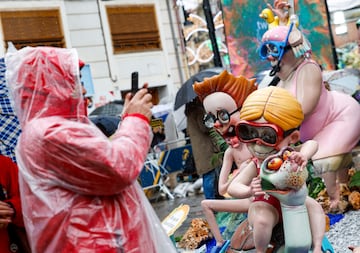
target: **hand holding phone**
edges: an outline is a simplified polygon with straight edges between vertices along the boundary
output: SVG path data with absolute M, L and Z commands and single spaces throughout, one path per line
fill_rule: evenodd
M 131 93 L 134 94 L 138 91 L 139 87 L 138 72 L 136 71 L 134 72 L 132 72 L 131 77 Z

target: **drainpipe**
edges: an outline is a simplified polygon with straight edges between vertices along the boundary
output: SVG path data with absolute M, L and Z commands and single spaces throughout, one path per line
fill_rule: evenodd
M 178 67 L 178 71 L 180 79 L 181 84 L 185 83 L 184 82 L 183 73 L 181 70 L 182 68 L 179 53 L 176 40 L 174 39 L 176 38 L 175 35 L 174 27 L 172 16 L 172 14 L 169 1 L 171 0 L 166 0 L 167 7 L 169 19 L 171 30 L 171 34 L 173 39 L 174 47 L 176 58 L 177 65 Z
M 100 20 L 101 34 L 102 32 L 103 41 L 105 49 L 106 62 L 107 62 L 109 72 L 109 76 L 112 82 L 115 83 L 117 82 L 117 76 L 113 77 L 111 69 L 109 57 L 109 53 L 107 49 L 105 38 L 103 26 L 103 22 L 102 20 L 100 7 L 100 3 L 98 3 L 102 0 L 98 0 L 97 3 L 98 11 Z

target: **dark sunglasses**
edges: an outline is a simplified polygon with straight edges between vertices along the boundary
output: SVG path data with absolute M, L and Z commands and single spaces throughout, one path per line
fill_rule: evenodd
M 241 107 L 238 108 L 232 112 L 229 113 L 226 109 L 222 109 L 218 111 L 217 112 L 217 116 L 216 116 L 210 112 L 210 113 L 205 114 L 203 120 L 204 125 L 208 128 L 210 128 L 214 127 L 215 123 L 217 120 L 222 124 L 226 124 L 230 122 L 231 115 L 235 114 L 235 113 L 241 109 Z
M 250 143 L 258 141 L 264 145 L 268 146 L 273 147 L 277 146 L 286 136 L 290 135 L 294 131 L 298 129 L 296 128 L 291 129 L 284 132 L 281 128 L 274 124 L 264 123 L 259 123 L 251 122 L 243 120 L 236 127 L 236 134 L 240 141 L 246 143 Z

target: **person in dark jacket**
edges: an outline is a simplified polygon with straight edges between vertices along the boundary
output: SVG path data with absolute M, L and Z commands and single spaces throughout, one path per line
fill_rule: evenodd
M 185 114 L 187 117 L 187 132 L 190 138 L 195 164 L 197 174 L 203 178 L 203 187 L 204 195 L 206 199 L 211 199 L 220 198 L 217 188 L 217 174 L 220 167 L 221 167 L 222 161 L 221 159 L 213 159 L 220 151 L 216 144 L 210 136 L 210 129 L 205 126 L 203 122 L 204 115 L 206 113 L 200 100 L 196 97 L 192 102 L 186 104 L 185 110 Z

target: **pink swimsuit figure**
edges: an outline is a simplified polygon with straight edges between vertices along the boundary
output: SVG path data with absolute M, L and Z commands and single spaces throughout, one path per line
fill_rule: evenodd
M 311 139 L 317 141 L 319 145 L 318 152 L 314 155 L 313 159 L 317 159 L 347 153 L 351 151 L 357 144 L 360 138 L 360 106 L 357 101 L 350 96 L 340 92 L 327 90 L 322 84 L 321 95 L 316 107 L 312 113 L 306 117 L 301 126 L 300 131 L 300 135 L 303 142 Z M 305 59 L 297 69 L 295 75 L 295 84 L 292 92 L 296 97 L 297 81 L 297 76 L 302 67 L 307 64 L 313 64 L 317 66 L 319 65 L 312 60 Z
M 318 64 L 309 58 L 311 47 L 304 35 L 294 26 L 279 26 L 266 32 L 262 38 L 262 44 L 259 51 L 262 59 L 267 59 L 271 64 L 276 74 L 281 80 L 279 86 L 288 89 L 296 98 L 308 96 L 308 101 L 301 101 L 301 103 L 311 103 L 302 106 L 306 107 L 312 103 L 317 103 L 312 111 L 304 111 L 305 118 L 300 128 L 301 141 L 314 140 L 318 142 L 318 150 L 312 158 L 313 159 L 316 173 L 322 177 L 325 183 L 327 192 L 330 198 L 330 204 L 329 211 L 334 212 L 342 211 L 339 205 L 340 199 L 340 184 L 348 184 L 348 170 L 352 164 L 352 149 L 358 144 L 360 137 L 360 106 L 358 102 L 349 95 L 340 92 L 327 90 L 321 78 L 321 70 Z M 279 42 L 285 43 L 292 49 L 287 51 L 279 46 Z M 310 87 L 314 83 L 314 94 L 305 94 L 312 91 Z M 311 74 L 314 74 L 313 79 Z

